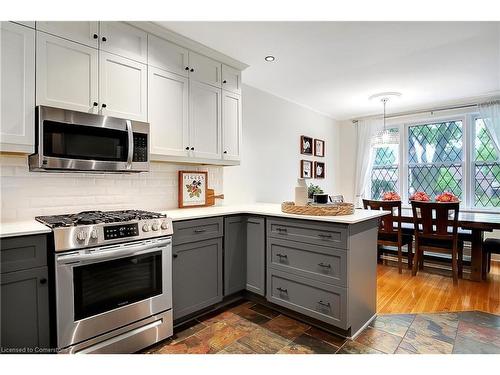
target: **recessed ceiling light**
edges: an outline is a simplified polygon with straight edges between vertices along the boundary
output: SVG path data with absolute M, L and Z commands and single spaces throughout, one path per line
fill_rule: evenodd
M 270 62 L 271 62 L 275 61 L 275 57 L 271 55 L 269 55 L 265 57 L 265 61 Z

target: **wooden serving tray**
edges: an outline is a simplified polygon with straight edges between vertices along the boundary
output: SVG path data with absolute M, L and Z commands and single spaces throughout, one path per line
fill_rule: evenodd
M 281 210 L 285 213 L 301 215 L 322 216 L 331 216 L 350 215 L 354 213 L 354 205 L 350 203 L 346 203 L 326 204 L 322 206 L 315 205 L 297 206 L 292 202 L 283 202 L 281 205 Z

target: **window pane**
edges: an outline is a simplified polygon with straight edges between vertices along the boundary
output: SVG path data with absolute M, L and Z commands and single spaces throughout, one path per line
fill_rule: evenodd
M 398 191 L 398 167 L 396 166 L 394 167 L 375 167 L 372 169 L 371 182 L 371 195 L 372 199 L 381 199 L 384 192 L 393 191 Z
M 414 126 L 409 128 L 409 152 L 408 157 L 409 163 L 422 163 L 461 162 L 462 158 L 462 121 L 452 121 Z
M 462 196 L 462 167 L 460 163 L 448 166 L 424 165 L 409 166 L 409 195 L 413 194 L 417 191 L 424 191 L 432 198 L 445 191 L 448 191 L 461 198 Z
M 387 145 L 389 146 L 379 147 L 375 148 L 374 166 L 384 166 L 396 164 L 398 163 L 399 153 L 399 145 Z
M 494 145 L 491 137 L 482 119 L 476 119 L 475 124 L 475 161 L 497 161 L 498 157 L 496 149 Z
M 496 162 L 497 163 L 476 163 L 475 170 L 475 206 L 480 207 L 500 207 L 500 163 Z

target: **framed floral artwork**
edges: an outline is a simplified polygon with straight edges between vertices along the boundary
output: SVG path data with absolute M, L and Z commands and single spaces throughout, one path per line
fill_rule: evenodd
M 207 172 L 199 171 L 179 171 L 178 188 L 178 204 L 179 208 L 192 207 L 200 207 L 206 205 L 206 197 L 208 181 L 208 177 Z
M 324 157 L 325 155 L 325 141 L 323 140 L 318 139 L 314 139 L 314 156 L 319 157 Z
M 301 160 L 300 163 L 300 177 L 303 178 L 307 179 L 312 178 L 312 161 L 305 160 Z
M 325 178 L 325 163 L 323 162 L 319 162 L 315 161 L 314 164 L 314 176 L 315 178 L 320 179 Z
M 311 137 L 306 136 L 302 135 L 300 138 L 300 153 L 306 155 L 313 155 L 313 138 Z

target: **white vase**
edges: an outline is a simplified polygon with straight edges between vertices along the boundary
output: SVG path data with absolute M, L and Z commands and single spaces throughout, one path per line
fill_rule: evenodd
M 308 188 L 304 178 L 300 178 L 298 179 L 297 180 L 297 185 L 295 188 L 295 198 L 294 202 L 296 206 L 297 205 L 302 206 L 307 205 L 308 199 Z

